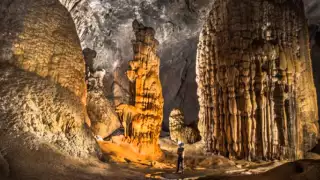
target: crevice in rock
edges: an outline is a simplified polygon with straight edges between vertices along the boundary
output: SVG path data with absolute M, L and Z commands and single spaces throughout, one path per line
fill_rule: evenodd
M 185 4 L 187 5 L 188 10 L 192 13 L 196 12 L 195 11 L 194 6 L 193 8 L 192 0 L 185 0 Z
M 186 59 L 185 62 L 185 64 L 183 68 L 182 68 L 183 70 L 181 76 L 180 86 L 179 87 L 174 99 L 175 101 L 179 98 L 180 104 L 179 102 L 179 107 L 182 107 L 183 102 L 184 104 L 185 95 L 186 97 L 187 87 L 184 86 L 187 86 L 186 82 L 188 74 L 188 71 L 190 67 L 191 63 L 192 62 L 188 59 Z M 183 89 L 185 89 L 184 92 L 183 91 L 182 93 Z
M 69 11 L 70 12 L 72 12 L 78 5 L 82 0 L 77 0 L 79 1 L 76 1 Z

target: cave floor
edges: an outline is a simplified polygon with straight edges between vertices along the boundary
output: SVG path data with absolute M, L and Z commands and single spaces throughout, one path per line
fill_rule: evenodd
M 191 179 L 216 180 L 220 179 L 223 180 L 277 180 L 275 179 L 288 180 L 296 179 L 303 180 L 320 180 L 320 160 L 310 160 L 302 160 L 294 162 L 266 162 L 254 163 L 243 161 L 236 161 L 234 165 L 223 166 L 217 166 L 208 168 L 195 168 L 185 167 L 185 170 L 183 174 L 179 173 L 175 173 L 175 166 L 169 164 L 168 163 L 164 169 L 162 163 L 157 164 L 157 161 L 154 166 L 149 165 L 130 162 L 122 163 L 115 163 L 115 166 L 136 173 L 136 177 L 123 178 L 126 179 Z
M 244 161 L 238 161 L 233 165 L 224 165 L 212 167 L 203 167 L 191 168 L 186 166 L 183 174 L 179 173 L 175 173 L 176 169 L 175 165 L 168 163 L 159 162 L 155 162 L 153 166 L 149 165 L 145 163 L 125 162 L 119 163 L 115 163 L 120 169 L 124 168 L 130 171 L 139 172 L 140 174 L 144 174 L 144 177 L 136 177 L 140 179 L 196 179 L 210 177 L 210 178 L 229 177 L 257 174 L 263 173 L 278 166 L 282 165 L 287 162 L 270 162 L 252 163 Z
M 185 158 L 185 169 L 183 174 L 179 173 L 175 173 L 176 169 L 176 162 L 177 158 L 175 154 L 175 145 L 162 144 L 161 148 L 164 154 L 163 158 L 159 161 L 152 162 L 147 160 L 136 159 L 134 154 L 131 154 L 123 149 L 119 150 L 112 149 L 118 153 L 112 154 L 109 150 L 117 146 L 110 146 L 110 142 L 100 142 L 100 146 L 104 154 L 107 162 L 115 165 L 122 169 L 126 169 L 130 171 L 137 172 L 145 177 L 137 177 L 134 179 L 195 179 L 208 177 L 219 177 L 226 176 L 228 177 L 245 175 L 260 174 L 283 164 L 287 161 L 279 162 L 281 161 L 269 162 L 263 161 L 259 162 L 237 161 L 232 161 L 221 156 L 207 156 L 198 154 L 191 150 L 194 148 L 186 147 L 188 152 Z M 122 158 L 124 153 L 127 158 Z
M 201 154 L 203 148 L 201 144 L 185 145 L 184 173 L 175 173 L 176 169 L 177 156 L 176 153 L 177 145 L 167 137 L 160 139 L 160 144 L 159 144 L 163 153 L 162 157 L 156 161 L 149 161 L 151 160 L 137 158 L 138 155 L 129 150 L 129 147 L 122 147 L 114 141 L 103 141 L 99 143 L 105 159 L 106 163 L 121 169 L 126 169 L 127 171 L 136 173 L 134 179 L 206 179 L 241 180 L 239 179 L 248 180 L 260 180 L 279 179 L 320 180 L 320 155 L 313 153 L 313 156 L 308 159 L 291 162 L 287 161 L 265 161 L 251 162 L 243 160 L 238 160 L 232 161 L 222 156 L 216 155 L 206 156 L 208 155 Z M 124 179 L 130 179 L 131 177 Z

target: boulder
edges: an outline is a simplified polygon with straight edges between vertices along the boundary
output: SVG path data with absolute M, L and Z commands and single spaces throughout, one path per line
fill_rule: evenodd
M 89 93 L 88 91 L 87 104 L 87 109 L 88 115 L 91 121 L 91 128 L 94 134 L 97 135 L 102 136 L 100 137 L 105 138 L 112 134 L 113 132 L 121 127 L 121 124 L 116 113 L 114 108 L 109 100 L 105 98 L 105 97 L 102 92 L 103 91 L 90 91 Z
M 85 106 L 86 102 L 85 65 L 79 41 L 72 18 L 64 6 L 57 0 L 1 0 L 0 5 L 0 11 L 2 15 L 0 19 L 0 122 L 0 150 L 6 160 L 0 163 L 8 162 L 10 169 L 10 178 L 17 179 L 28 179 L 36 177 L 40 174 L 45 174 L 49 177 L 55 177 L 43 169 L 52 169 L 57 167 L 66 159 L 77 159 L 82 158 L 86 159 L 96 154 L 98 147 L 87 125 L 90 125 Z M 41 173 L 35 176 L 36 171 Z
M 4 149 L 5 152 L 10 151 L 11 144 L 18 139 L 23 139 L 24 143 L 20 148 L 26 148 L 36 150 L 43 144 L 50 144 L 52 148 L 67 156 L 82 157 L 88 157 L 94 153 L 96 144 L 92 137 L 91 133 L 85 125 L 86 113 L 82 113 L 86 110 L 81 101 L 76 95 L 65 88 L 47 79 L 40 77 L 36 74 L 24 71 L 12 66 L 0 64 L 0 118 L 0 129 L 2 133 L 0 137 L 0 149 Z
M 191 144 L 197 142 L 201 140 L 200 133 L 198 129 L 196 124 L 186 125 L 184 121 L 184 116 L 183 112 L 179 109 L 176 108 L 172 110 L 170 114 L 169 121 L 170 136 L 171 140 L 176 141 L 176 142 L 181 141 L 185 143 L 189 143 Z
M 85 76 L 85 65 L 79 39 L 75 27 L 74 23 L 69 13 L 65 7 L 61 5 L 58 0 L 19 0 L 15 1 L 7 0 L 0 1 L 0 11 L 2 15 L 0 22 L 1 29 L 0 30 L 0 63 L 8 63 L 26 71 L 35 73 L 39 76 L 48 78 L 66 88 L 81 99 L 84 105 L 86 101 L 86 85 L 84 80 Z

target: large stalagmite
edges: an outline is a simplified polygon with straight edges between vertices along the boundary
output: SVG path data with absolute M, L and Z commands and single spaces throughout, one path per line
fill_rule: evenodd
M 176 108 L 175 108 L 171 111 L 169 119 L 169 121 L 170 139 L 176 142 L 182 141 L 180 142 L 192 144 L 197 142 L 201 140 L 199 129 L 198 131 L 197 125 L 196 123 L 190 124 L 189 125 L 185 124 L 184 119 L 184 114 L 180 109 Z
M 85 106 L 86 94 L 86 89 L 84 76 L 85 66 L 80 44 L 71 16 L 58 0 L 0 0 L 0 7 L 0 108 L 0 153 L 2 157 L 0 164 L 6 165 L 5 172 L 0 168 L 0 179 L 31 179 L 62 179 L 60 174 L 67 175 L 61 170 L 66 162 L 75 162 L 73 157 L 86 158 L 96 154 L 94 149 L 98 150 L 97 145 L 90 131 L 85 125 L 85 120 L 89 124 Z
M 307 25 L 304 15 L 302 2 L 290 0 L 216 0 L 202 31 L 198 47 L 197 62 L 197 73 L 198 93 L 200 105 L 199 121 L 199 127 L 208 152 L 220 153 L 231 158 L 252 158 L 263 159 L 302 158 L 305 151 L 311 148 L 315 144 L 318 133 L 317 120 L 318 118 L 316 96 L 309 52 Z
M 1 56 L 0 63 L 8 63 L 26 71 L 35 73 L 40 76 L 47 78 L 57 83 L 71 91 L 80 98 L 85 105 L 86 99 L 86 85 L 84 81 L 85 75 L 85 67 L 79 39 L 76 33 L 74 24 L 68 12 L 57 0 L 51 1 L 47 0 L 43 0 L 34 6 L 34 0 L 30 1 L 13 2 L 8 0 L 2 0 L 0 10 L 4 14 L 0 19 L 0 52 Z M 53 4 L 47 8 L 46 4 Z M 53 11 L 49 13 L 46 11 Z
M 70 15 L 66 9 L 62 6 L 58 0 L 18 0 L 14 1 L 8 0 L 0 0 L 0 12 L 2 15 L 0 18 L 0 85 L 0 130 L 2 133 L 0 137 L 0 148 L 4 147 L 6 143 L 10 144 L 14 141 L 13 138 L 22 136 L 26 139 L 33 139 L 39 142 L 35 142 L 30 145 L 35 146 L 43 142 L 54 144 L 62 151 L 74 156 L 87 155 L 86 152 L 94 147 L 94 141 L 91 136 L 87 136 L 89 131 L 83 126 L 85 121 L 90 124 L 86 111 L 85 105 L 86 101 L 85 66 L 79 39 L 77 36 L 74 24 Z M 27 146 L 29 142 L 24 145 L 21 150 Z
M 160 151 L 158 143 L 158 139 L 160 134 L 163 115 L 163 101 L 162 90 L 159 75 L 160 58 L 155 54 L 158 46 L 158 41 L 154 38 L 155 32 L 152 28 L 144 26 L 135 20 L 133 23 L 133 28 L 137 39 L 132 41 L 134 54 L 134 59 L 129 62 L 129 69 L 127 72 L 127 76 L 130 81 L 130 90 L 132 94 L 130 105 L 124 104 L 118 106 L 117 110 L 123 122 L 122 122 L 125 129 L 126 140 L 132 144 L 136 144 L 138 148 L 139 153 L 147 155 L 150 154 L 159 154 Z

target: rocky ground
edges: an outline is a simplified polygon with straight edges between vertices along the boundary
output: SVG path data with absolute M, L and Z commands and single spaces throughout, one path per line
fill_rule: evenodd
M 320 155 L 316 153 L 309 153 L 309 159 L 302 160 L 294 162 L 282 161 L 268 161 L 250 162 L 241 160 L 239 161 L 232 161 L 220 156 L 206 156 L 201 153 L 200 154 L 202 146 L 200 142 L 193 145 L 186 145 L 185 148 L 186 154 L 185 161 L 185 170 L 183 174 L 179 173 L 176 173 L 175 165 L 177 157 L 176 157 L 175 152 L 177 145 L 168 138 L 162 138 L 160 141 L 160 145 L 164 153 L 163 158 L 156 162 L 135 159 L 131 157 L 122 159 L 118 158 L 116 163 L 109 159 L 108 163 L 115 164 L 120 167 L 140 173 L 136 178 L 155 179 L 262 179 L 260 178 L 269 179 L 306 179 L 317 180 L 320 176 L 320 160 L 314 160 L 320 157 Z M 103 143 L 99 144 L 103 147 Z M 318 150 L 316 147 L 314 150 Z
M 0 159 L 0 180 L 41 180 L 45 179 L 52 180 L 89 180 L 94 179 L 98 180 L 111 179 L 139 180 L 140 179 L 235 179 L 284 179 L 318 180 L 320 176 L 320 160 L 311 159 L 294 162 L 263 162 L 232 161 L 220 156 L 212 156 L 208 157 L 198 153 L 198 148 L 202 148 L 200 144 L 192 145 L 186 145 L 185 169 L 184 174 L 180 174 L 175 173 L 175 168 L 176 156 L 173 150 L 176 148 L 176 144 L 165 138 L 160 143 L 164 153 L 164 157 L 159 161 L 155 162 L 139 160 L 118 159 L 117 161 L 108 160 L 107 162 L 101 162 L 93 158 L 81 159 L 67 157 L 57 151 L 48 144 L 42 144 L 37 150 L 20 147 L 22 142 L 17 142 L 12 144 L 10 153 L 1 154 Z M 318 154 L 314 153 L 312 158 L 320 158 Z M 9 177 L 5 178 L 4 173 L 9 174 Z M 313 149 L 318 151 L 318 148 Z

